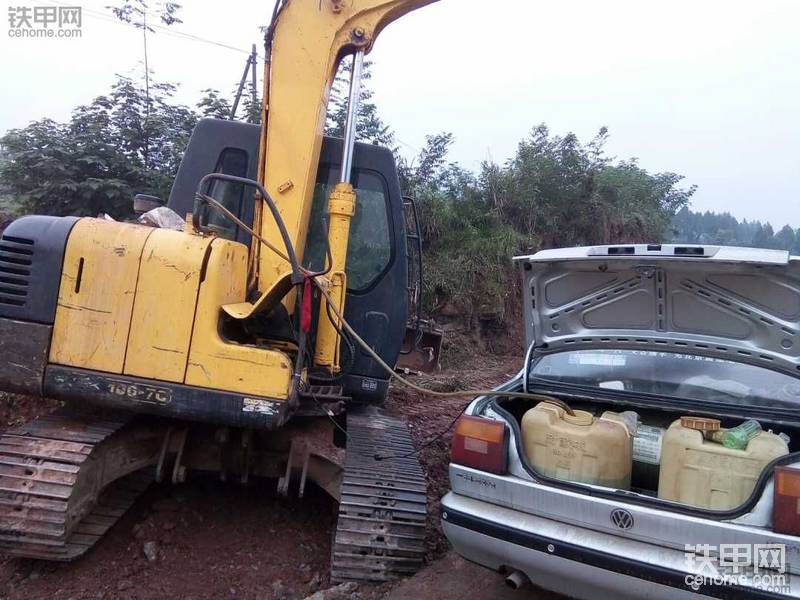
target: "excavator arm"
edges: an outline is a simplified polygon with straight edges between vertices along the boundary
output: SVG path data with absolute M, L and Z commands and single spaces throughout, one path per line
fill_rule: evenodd
M 292 241 L 301 260 L 323 135 L 329 96 L 338 65 L 343 56 L 361 50 L 369 52 L 379 34 L 388 24 L 415 9 L 432 3 L 437 0 L 283 0 L 268 33 L 268 59 L 265 69 L 264 109 L 259 170 L 259 179 L 278 206 Z M 261 281 L 258 289 L 264 290 L 277 274 L 287 271 L 286 263 L 273 253 L 262 253 L 259 269 Z M 268 239 L 278 240 L 279 233 L 272 219 L 264 219 L 261 226 L 261 234 Z

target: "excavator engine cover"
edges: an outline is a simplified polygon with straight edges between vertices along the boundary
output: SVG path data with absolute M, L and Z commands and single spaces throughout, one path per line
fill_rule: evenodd
M 244 301 L 248 250 L 241 244 L 220 238 L 89 218 L 24 217 L 11 225 L 4 233 L 0 247 L 0 347 L 18 360 L 0 362 L 0 385 L 5 389 L 122 409 L 231 425 L 276 428 L 288 418 L 286 403 L 290 395 L 293 364 L 282 351 L 232 342 L 222 336 L 220 306 Z

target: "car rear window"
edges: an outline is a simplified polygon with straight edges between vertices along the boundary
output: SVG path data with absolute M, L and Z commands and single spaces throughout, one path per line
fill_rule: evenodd
M 800 379 L 756 366 L 717 358 L 687 354 L 641 350 L 600 349 L 559 352 L 534 358 L 529 371 L 529 380 L 533 386 L 537 380 L 636 393 L 643 393 L 714 402 L 795 408 L 800 404 Z

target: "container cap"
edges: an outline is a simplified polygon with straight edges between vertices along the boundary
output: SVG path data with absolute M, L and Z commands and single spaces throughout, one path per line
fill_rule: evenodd
M 590 412 L 579 410 L 573 410 L 574 414 L 563 413 L 562 418 L 565 422 L 572 424 L 582 426 L 591 426 L 594 421 L 594 417 Z
M 680 419 L 681 425 L 686 428 L 708 433 L 720 430 L 721 422 L 717 419 L 700 417 L 688 416 L 682 416 Z

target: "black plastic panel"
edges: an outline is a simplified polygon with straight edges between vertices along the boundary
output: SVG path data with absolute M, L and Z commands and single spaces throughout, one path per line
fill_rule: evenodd
M 158 415 L 182 419 L 258 429 L 276 429 L 287 421 L 288 403 L 284 401 L 165 382 L 54 365 L 49 365 L 45 371 L 44 388 L 45 395 L 52 398 L 103 407 Z
M 0 239 L 0 317 L 50 324 L 54 321 L 66 244 L 70 231 L 78 219 L 73 217 L 27 216 L 14 221 L 4 230 Z
M 42 382 L 47 359 L 52 331 L 52 326 L 0 318 L 0 358 L 0 390 L 39 396 L 42 392 Z
M 184 218 L 193 211 L 195 194 L 200 181 L 204 176 L 217 170 L 220 163 L 220 157 L 228 149 L 244 151 L 247 157 L 247 178 L 255 179 L 257 173 L 260 126 L 234 121 L 204 118 L 195 126 L 171 190 L 167 206 Z M 253 223 L 254 202 L 250 199 L 242 202 L 239 217 L 246 223 Z M 247 233 L 239 230 L 236 236 L 236 240 L 249 246 L 251 238 Z M 239 172 L 227 174 L 240 176 Z

